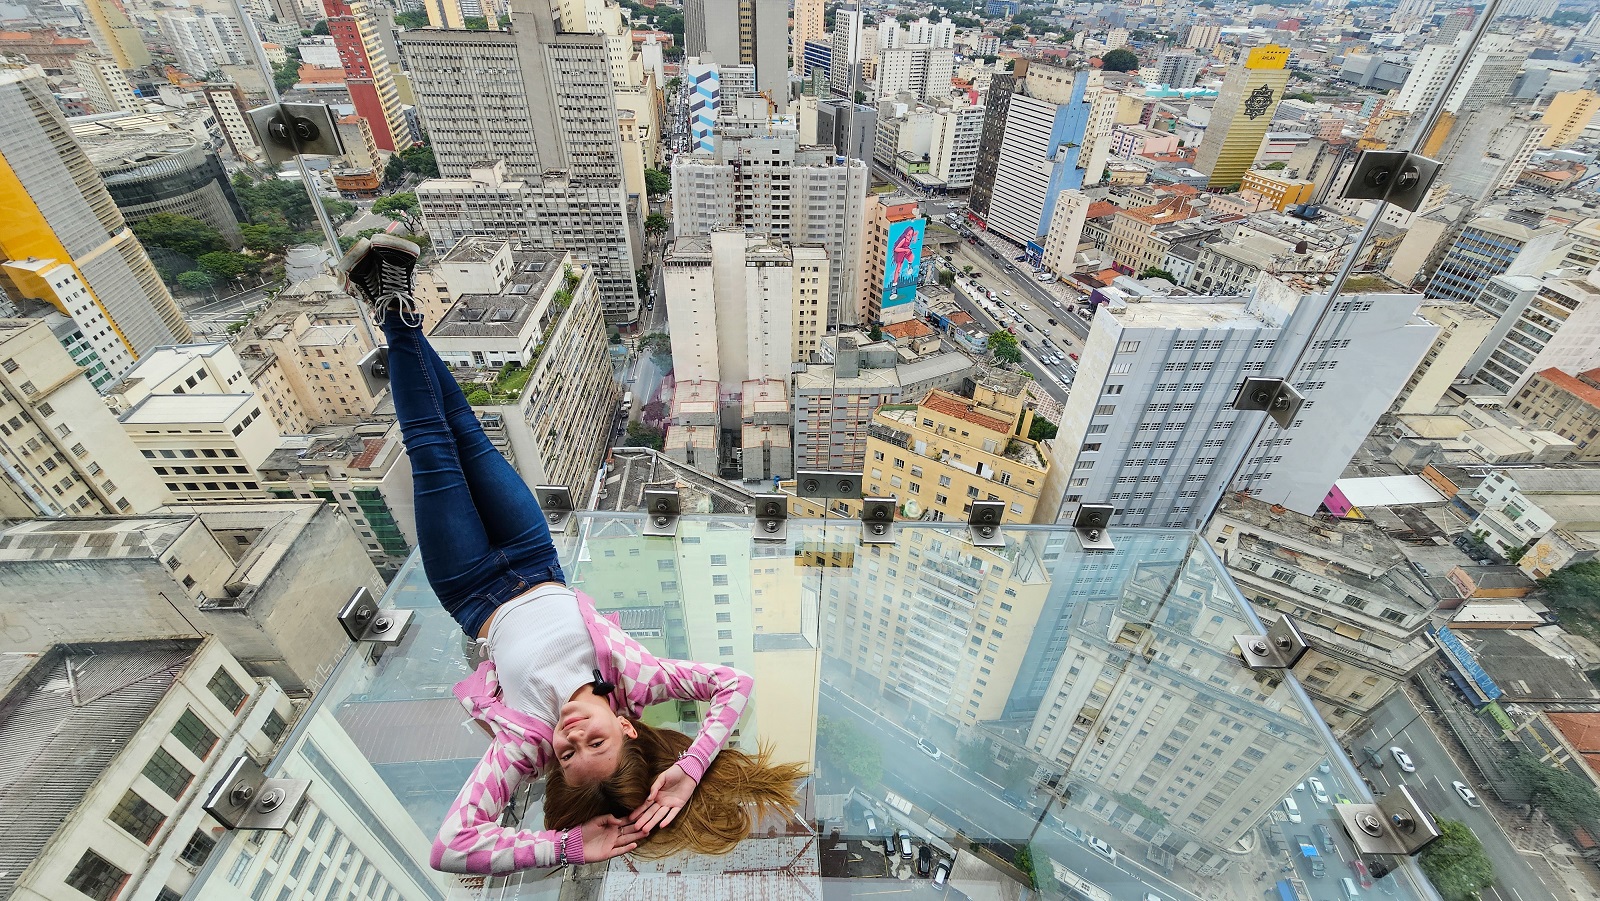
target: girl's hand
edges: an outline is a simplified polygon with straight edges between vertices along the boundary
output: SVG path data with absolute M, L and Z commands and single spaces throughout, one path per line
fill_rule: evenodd
M 669 826 L 692 795 L 698 784 L 679 765 L 675 764 L 658 776 L 645 803 L 630 815 L 630 820 L 644 835 L 648 835 L 652 830 Z
M 600 815 L 581 825 L 581 834 L 585 862 L 596 862 L 610 859 L 633 850 L 645 833 L 634 824 L 611 815 Z

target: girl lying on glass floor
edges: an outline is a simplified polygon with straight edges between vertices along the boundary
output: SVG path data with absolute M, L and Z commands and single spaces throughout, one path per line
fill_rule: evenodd
M 452 805 L 432 849 L 432 866 L 447 872 L 501 874 L 525 868 L 600 861 L 640 848 L 654 857 L 680 850 L 723 854 L 748 835 L 754 814 L 795 804 L 794 783 L 806 774 L 799 764 L 771 764 L 768 751 L 754 756 L 722 747 L 749 698 L 753 680 L 732 667 L 656 658 L 595 609 L 589 598 L 567 587 L 544 515 L 521 478 L 489 441 L 448 368 L 425 339 L 411 293 L 418 245 L 383 234 L 357 243 L 339 265 L 349 293 L 370 306 L 388 338 L 391 393 L 413 473 L 419 549 L 430 586 L 465 632 L 487 646 L 487 660 L 454 690 L 493 741 Z M 671 700 L 709 701 L 709 711 L 696 738 L 639 721 L 645 706 Z M 521 784 L 546 773 L 544 831 L 500 826 L 500 815 Z

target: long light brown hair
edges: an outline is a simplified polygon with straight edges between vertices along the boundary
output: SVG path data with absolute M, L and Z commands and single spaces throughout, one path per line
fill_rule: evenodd
M 721 750 L 672 824 L 651 834 L 634 853 L 656 858 L 684 850 L 707 854 L 724 854 L 749 835 L 756 818 L 771 810 L 797 807 L 796 783 L 808 774 L 801 764 L 772 764 L 770 746 L 764 746 L 753 756 L 729 747 Z M 638 737 L 624 741 L 617 770 L 608 778 L 587 786 L 568 784 L 558 767 L 549 772 L 544 804 L 546 829 L 570 829 L 605 813 L 624 818 L 646 802 L 656 777 L 674 764 L 691 743 L 691 738 L 674 730 L 653 728 L 635 719 Z

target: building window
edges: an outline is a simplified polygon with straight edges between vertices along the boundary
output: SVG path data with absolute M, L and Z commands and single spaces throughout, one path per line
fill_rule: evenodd
M 233 713 L 238 713 L 247 695 L 243 688 L 224 669 L 219 668 L 209 681 L 207 687 L 220 702 Z
M 263 723 L 261 730 L 266 737 L 276 743 L 286 730 L 286 722 L 276 710 L 270 710 Z
M 179 859 L 189 865 L 198 867 L 205 863 L 216 844 L 215 840 L 210 837 L 203 832 L 197 830 L 179 854 Z
M 129 875 L 92 851 L 85 851 L 65 880 L 67 885 L 96 901 L 108 901 L 118 893 L 127 880 Z
M 165 749 L 159 747 L 143 769 L 143 775 L 164 792 L 175 799 L 179 798 L 193 779 L 193 775 Z
M 217 737 L 200 719 L 192 710 L 186 710 L 172 730 L 173 735 L 198 758 L 205 759 L 217 743 Z
M 165 818 L 162 813 L 130 789 L 108 816 L 111 821 L 147 845 L 155 835 Z

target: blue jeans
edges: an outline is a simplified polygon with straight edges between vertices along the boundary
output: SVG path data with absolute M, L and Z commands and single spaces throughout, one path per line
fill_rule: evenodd
M 419 329 L 408 327 L 392 312 L 382 324 L 388 340 L 390 385 L 402 437 L 412 465 L 418 542 L 426 575 L 439 600 L 468 636 L 476 637 L 496 607 L 542 582 L 566 582 L 545 517 L 524 481 L 487 438 L 456 380 Z

